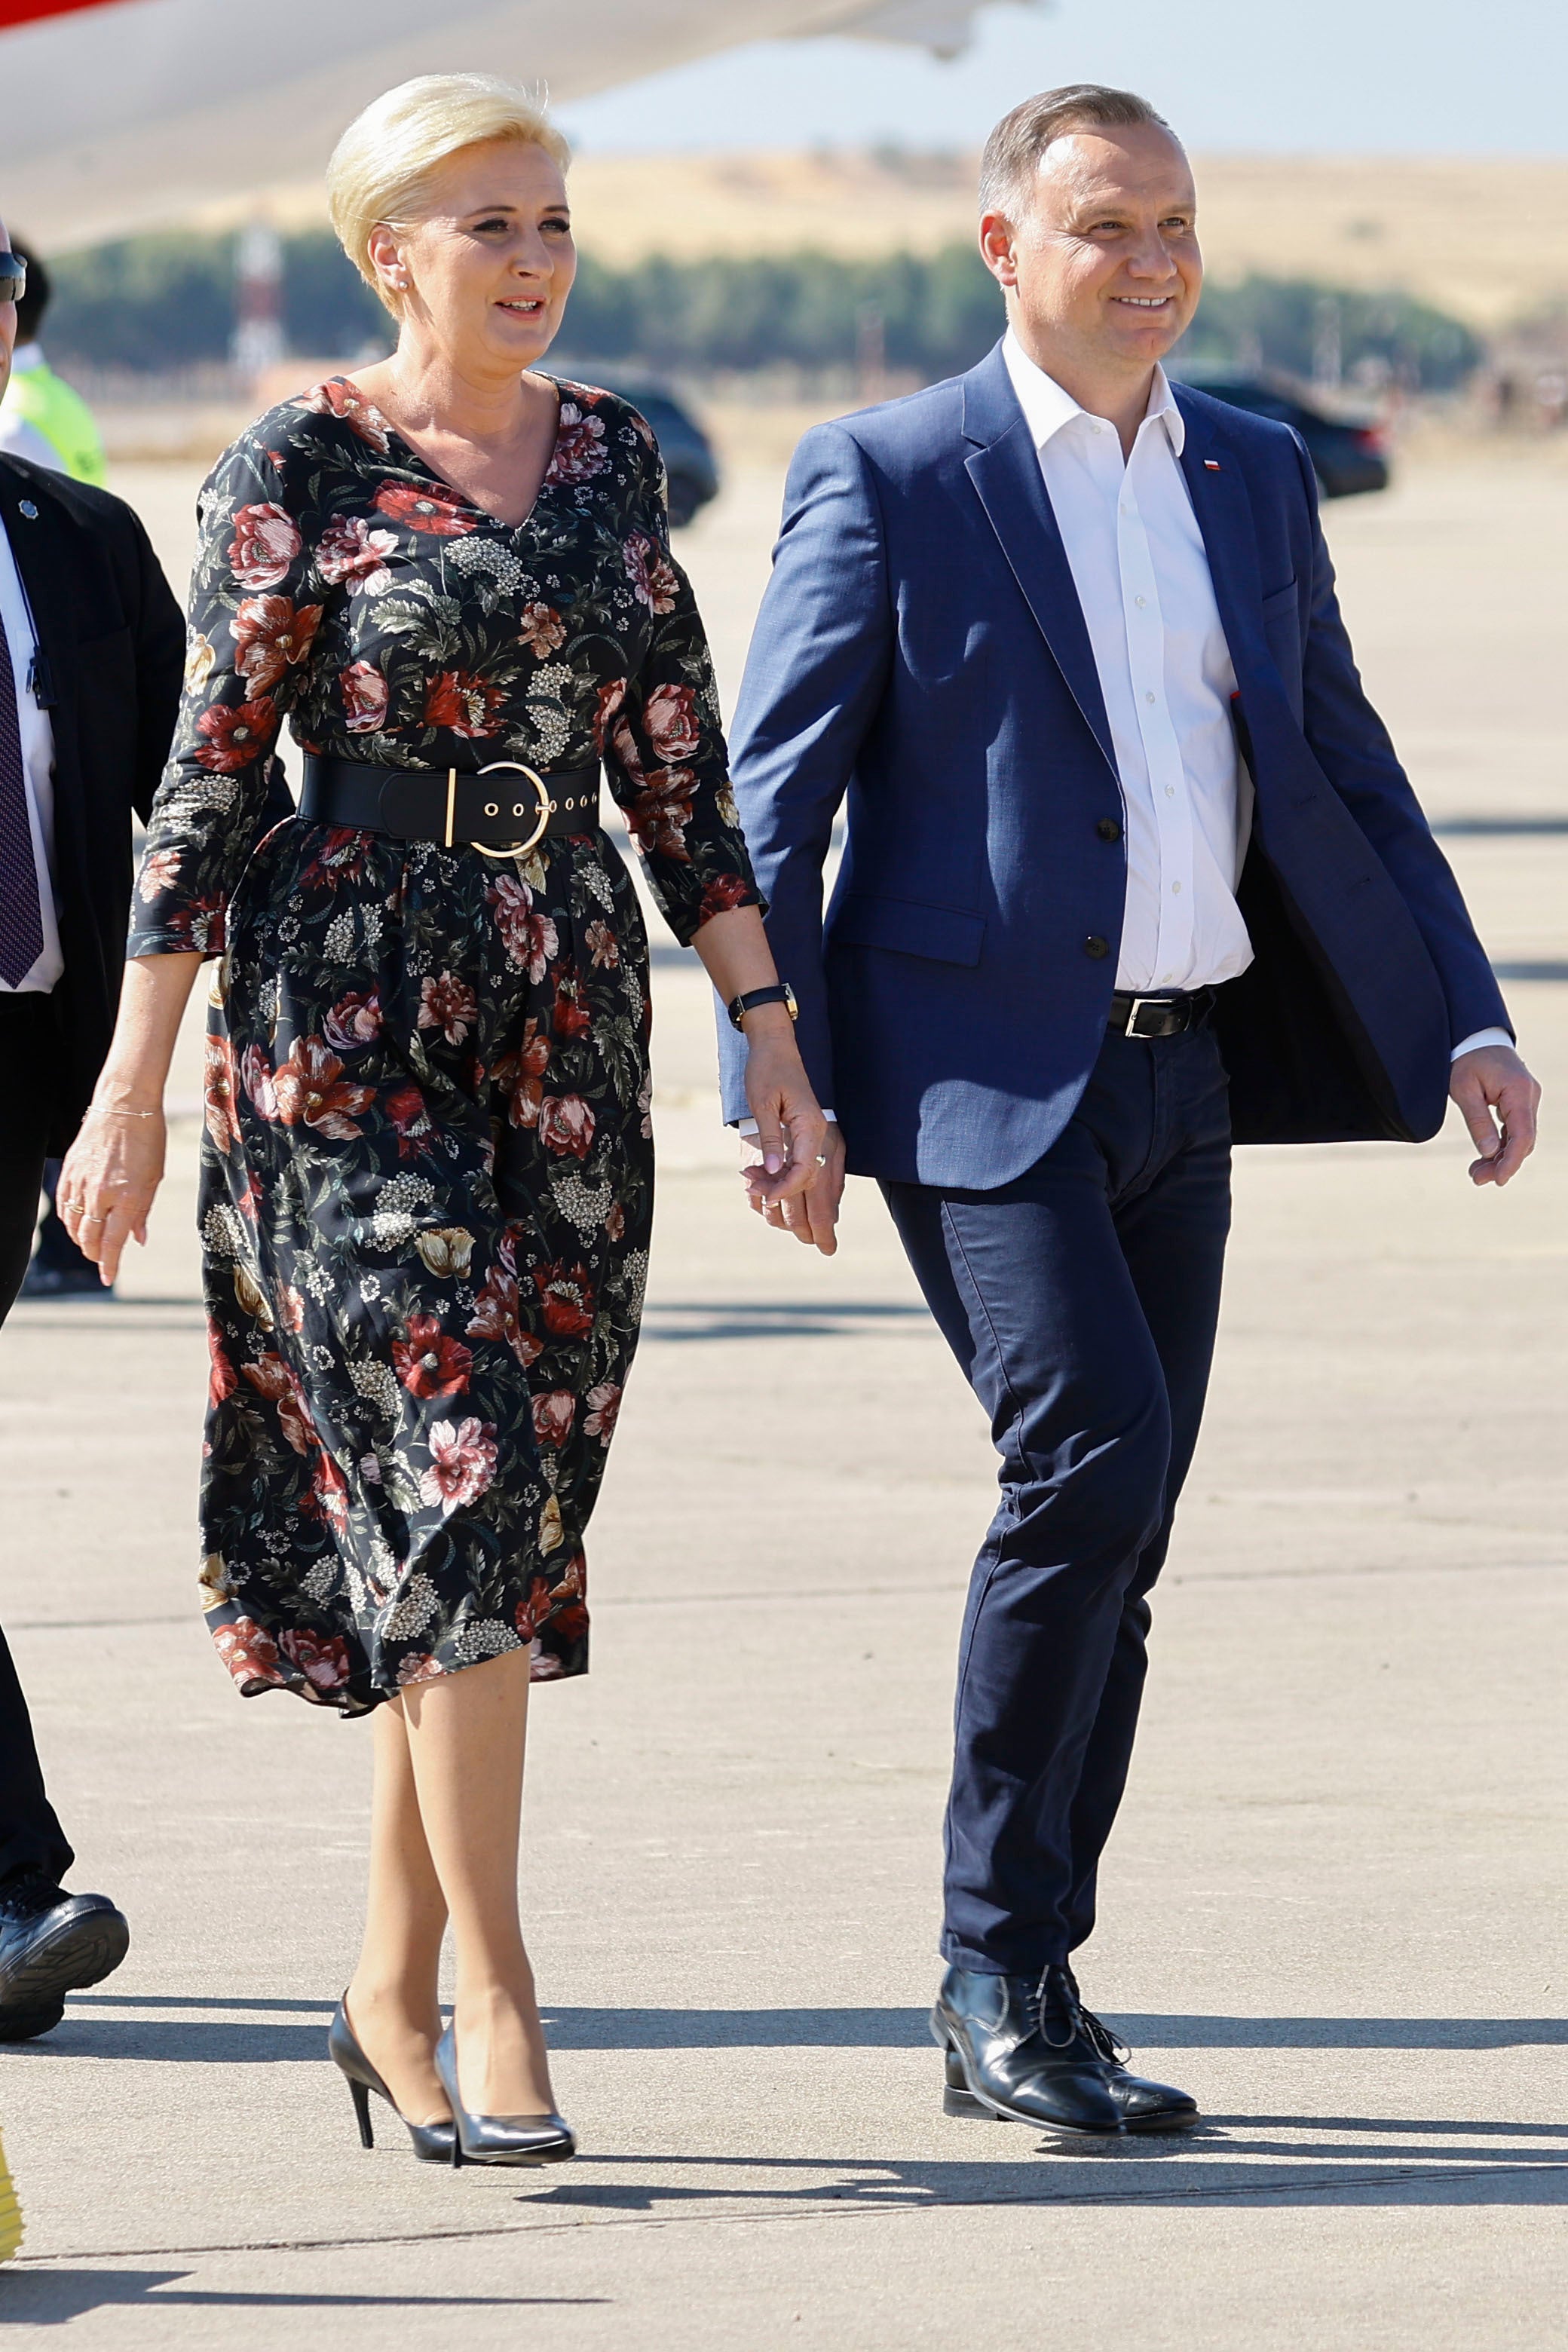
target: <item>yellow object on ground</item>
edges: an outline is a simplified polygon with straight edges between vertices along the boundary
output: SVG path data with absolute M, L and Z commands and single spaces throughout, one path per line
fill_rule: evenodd
M 0 2142 L 0 2263 L 9 2260 L 17 2252 L 24 2232 L 24 2223 L 13 2180 L 5 2157 L 3 2142 Z
M 62 469 L 76 479 L 101 488 L 107 483 L 107 468 L 100 438 L 91 412 L 82 396 L 54 372 L 33 346 L 33 360 L 15 367 L 4 395 L 4 407 L 24 418 L 58 453 Z

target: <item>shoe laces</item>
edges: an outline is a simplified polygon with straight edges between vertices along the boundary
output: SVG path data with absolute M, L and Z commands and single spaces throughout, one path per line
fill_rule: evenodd
M 1122 2065 L 1128 2062 L 1131 2052 L 1103 2021 L 1082 2004 L 1075 1979 L 1069 1969 L 1044 1969 L 1036 1994 L 1037 2026 L 1041 2038 L 1049 2048 L 1065 2049 L 1082 2034 L 1103 2063 Z M 1047 2005 L 1048 1997 L 1064 2011 L 1068 2030 L 1065 2037 L 1058 2039 L 1047 2029 Z

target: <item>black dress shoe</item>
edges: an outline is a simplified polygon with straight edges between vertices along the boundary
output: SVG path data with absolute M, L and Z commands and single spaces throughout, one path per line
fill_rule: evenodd
M 418 2125 L 402 2115 L 381 2076 L 367 2058 L 348 2019 L 345 1998 L 339 2004 L 329 2028 L 329 2055 L 348 2081 L 363 2148 L 371 2149 L 374 2144 L 369 2101 L 372 2092 L 385 2101 L 408 2130 L 415 2154 L 421 2160 L 451 2165 L 456 2127 L 449 2118 Z
M 1104 2063 L 1072 2004 L 1068 2015 L 1061 2015 L 1052 1969 L 1036 1980 L 949 1968 L 931 2017 L 932 2034 L 948 2056 L 948 2082 L 943 2108 L 948 2113 L 982 2113 L 1064 2137 L 1120 2137 L 1124 2128 L 1121 2110 L 1110 2089 Z M 955 2061 L 960 2092 L 971 2105 L 955 2107 L 952 2080 Z
M 1189 2128 L 1201 2120 L 1195 2101 L 1184 2092 L 1134 2075 L 1128 2070 L 1129 2050 L 1100 2019 L 1082 2006 L 1070 1969 L 1057 1972 L 1067 1977 L 1083 2031 L 1100 2059 L 1108 2090 L 1128 2132 L 1170 2133 Z M 950 2049 L 945 2062 L 943 2107 L 948 2115 L 1002 2119 L 969 2094 L 958 2054 Z M 1047 2007 L 1053 2004 L 1047 1989 Z
M 0 1885 L 0 2040 L 30 2039 L 59 2023 L 66 1992 L 93 1985 L 108 1976 L 124 1958 L 131 1937 L 127 1921 L 108 1897 L 94 1894 L 70 1895 L 39 1873 L 22 1873 Z
M 453 2110 L 455 2131 L 451 2159 L 454 2168 L 465 2165 L 537 2165 L 568 2160 L 576 2154 L 574 2137 L 565 2121 L 556 2113 L 497 2116 L 474 2114 L 464 2107 L 458 2089 L 457 2052 L 453 2027 L 448 2026 L 436 2050 L 436 2068 Z

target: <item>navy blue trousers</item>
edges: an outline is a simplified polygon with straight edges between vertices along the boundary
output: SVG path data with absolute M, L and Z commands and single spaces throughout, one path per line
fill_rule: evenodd
M 889 1182 L 882 1189 L 927 1302 L 988 1415 L 1001 1462 L 999 1507 L 975 1563 L 961 1638 L 953 1772 L 946 1823 L 944 1957 L 970 1969 L 1031 1976 L 1066 1958 L 1092 1931 L 1098 1865 L 1124 1790 L 1145 1675 L 1150 1592 L 1165 1558 L 1173 1514 L 1197 1437 L 1212 1357 L 1230 1207 L 1230 1138 L 1226 1073 L 1211 1031 L 1148 1042 L 1110 1034 L 1072 1121 L 1045 1157 L 1012 1184 L 984 1192 Z

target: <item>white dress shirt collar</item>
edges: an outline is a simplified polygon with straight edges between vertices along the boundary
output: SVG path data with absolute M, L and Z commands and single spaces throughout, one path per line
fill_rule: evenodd
M 1011 326 L 1003 343 L 1003 356 L 1037 450 L 1042 452 L 1055 435 L 1081 417 L 1097 427 L 1115 428 L 1084 409 L 1060 384 L 1026 354 Z M 1184 422 L 1163 369 L 1155 364 L 1149 402 L 1139 433 L 1160 419 L 1178 458 L 1184 447 Z

